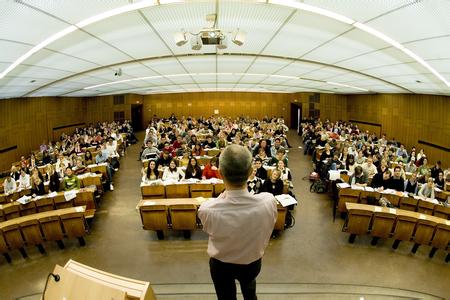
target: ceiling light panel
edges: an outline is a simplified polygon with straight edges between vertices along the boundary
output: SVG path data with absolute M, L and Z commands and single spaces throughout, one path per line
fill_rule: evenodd
M 437 36 L 450 35 L 450 19 L 449 15 L 450 9 L 450 1 L 442 0 L 436 0 L 432 1 L 415 1 L 410 5 L 375 19 L 366 24 L 402 43 Z
M 103 1 L 81 0 L 75 0 L 77 1 L 69 0 L 47 1 L 37 0 L 26 0 L 26 3 L 58 17 L 70 23 L 74 24 L 80 21 L 109 10 L 131 4 L 126 0 L 113 0 Z
M 68 25 L 45 14 L 21 4 L 17 1 L 0 1 L 0 9 L 1 13 L 0 26 L 0 38 L 10 40 L 36 45 L 53 34 L 69 26 Z M 17 53 L 17 58 L 26 52 Z
M 189 4 L 179 3 L 163 5 L 142 9 L 143 14 L 157 31 L 165 42 L 175 54 L 186 53 L 202 53 L 206 51 L 215 52 L 215 47 L 212 46 L 204 47 L 199 51 L 192 50 L 189 43 L 188 43 L 181 47 L 176 46 L 174 39 L 175 33 L 183 29 L 189 32 L 198 33 L 200 29 L 206 26 L 206 15 L 215 12 L 215 3 L 212 1 L 205 2 L 201 1 L 196 2 L 189 2 Z
M 323 43 L 352 28 L 352 26 L 329 18 L 312 13 L 298 10 L 294 16 L 282 29 L 271 42 L 268 47 L 264 50 L 263 54 L 272 54 L 293 57 L 300 57 Z
M 222 73 L 242 73 L 246 71 L 254 60 L 254 57 L 246 56 L 237 56 L 233 55 L 233 56 L 222 55 L 217 57 L 218 68 L 217 72 Z
M 244 30 L 247 33 L 245 42 L 242 46 L 238 46 L 232 43 L 228 44 L 227 52 L 250 53 L 259 53 L 265 46 L 276 32 L 282 25 L 293 9 L 281 6 L 267 5 L 263 3 L 254 3 L 231 1 L 219 1 L 218 27 L 228 31 L 232 31 L 237 28 Z
M 304 3 L 332 11 L 333 12 L 340 14 L 358 21 L 365 21 L 407 4 L 411 3 L 417 0 L 397 0 L 393 1 L 379 0 L 357 0 L 357 5 L 352 1 L 321 0 L 303 0 Z
M 209 56 L 194 56 L 180 57 L 179 60 L 182 65 L 187 69 L 189 73 L 212 73 L 216 72 L 216 56 L 211 55 Z
M 114 63 L 130 60 L 130 57 L 88 34 L 78 30 L 62 38 L 46 47 L 50 49 L 67 54 L 102 65 L 108 65 Z
M 135 58 L 140 58 L 156 56 L 170 55 L 171 53 L 147 23 L 145 23 L 139 12 L 130 12 L 95 23 L 84 28 L 88 32 L 96 36 L 130 55 Z
M 288 60 L 275 59 L 271 58 L 263 57 L 258 57 L 251 66 L 249 70 L 247 71 L 250 73 L 259 73 L 270 74 L 274 73 L 279 70 L 288 65 L 290 61 Z

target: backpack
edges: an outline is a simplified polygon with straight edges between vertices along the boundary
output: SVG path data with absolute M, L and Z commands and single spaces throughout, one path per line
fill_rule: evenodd
M 311 172 L 309 176 L 309 180 L 312 181 L 316 181 L 320 179 L 319 176 L 320 175 L 316 172 Z
M 310 192 L 320 193 L 324 193 L 327 192 L 327 183 L 323 180 L 319 179 L 311 184 L 310 188 Z

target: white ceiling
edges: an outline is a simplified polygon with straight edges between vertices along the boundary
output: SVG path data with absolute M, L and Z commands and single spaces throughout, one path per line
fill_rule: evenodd
M 60 31 L 74 24 L 79 28 L 49 43 L 21 62 L 0 79 L 0 98 L 32 96 L 85 96 L 130 93 L 140 94 L 200 91 L 225 91 L 296 92 L 304 91 L 336 93 L 418 93 L 450 95 L 450 66 L 450 0 L 329 0 L 279 1 L 281 5 L 259 0 L 182 1 L 154 0 L 155 5 L 119 14 L 82 27 L 79 22 L 108 11 L 144 2 L 129 0 L 2 0 L 0 4 L 0 74 L 34 47 Z M 238 46 L 229 41 L 227 49 L 219 50 L 212 46 L 205 46 L 199 51 L 191 50 L 189 43 L 180 47 L 175 45 L 174 34 L 182 28 L 190 32 L 197 32 L 206 25 L 206 14 L 217 13 L 217 27 L 228 33 L 238 28 L 248 33 L 244 46 Z M 392 39 L 397 45 L 358 28 L 352 23 L 346 23 L 322 14 L 292 7 L 305 4 L 343 16 L 366 25 Z M 123 71 L 121 76 L 113 75 L 119 68 Z

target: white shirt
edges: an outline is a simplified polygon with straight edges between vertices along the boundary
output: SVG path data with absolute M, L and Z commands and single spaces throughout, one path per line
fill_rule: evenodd
M 372 163 L 369 167 L 368 163 L 363 163 L 362 166 L 363 170 L 367 173 L 369 177 L 373 177 L 378 172 L 376 166 L 373 164 Z
M 9 182 L 5 179 L 3 183 L 4 191 L 5 194 L 7 194 L 15 192 L 17 187 L 16 184 L 16 182 L 12 176 Z
M 19 184 L 18 188 L 21 189 L 25 189 L 31 187 L 30 179 L 30 175 L 26 174 L 24 176 L 20 175 L 19 180 L 18 179 Z
M 164 170 L 162 178 L 163 181 L 179 181 L 179 180 L 184 178 L 184 172 L 180 169 L 182 168 L 177 167 L 177 169 L 175 172 L 171 172 L 168 167 Z
M 213 199 L 202 203 L 198 211 L 198 215 L 203 225 L 203 230 L 209 234 L 208 251 L 209 256 L 217 259 L 223 262 L 239 264 L 249 264 L 261 258 L 269 242 L 277 217 L 277 205 L 276 200 L 272 194 L 268 193 L 263 193 L 252 195 L 245 189 L 239 190 L 227 190 L 220 195 L 217 199 Z

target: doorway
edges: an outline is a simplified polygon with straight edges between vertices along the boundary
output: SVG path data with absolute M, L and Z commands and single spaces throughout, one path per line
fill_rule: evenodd
M 135 132 L 143 130 L 143 105 L 141 104 L 132 104 L 131 107 L 131 123 Z
M 292 129 L 296 129 L 299 133 L 300 123 L 302 119 L 302 111 L 301 102 L 300 104 L 296 103 L 291 103 L 290 112 L 290 128 Z

